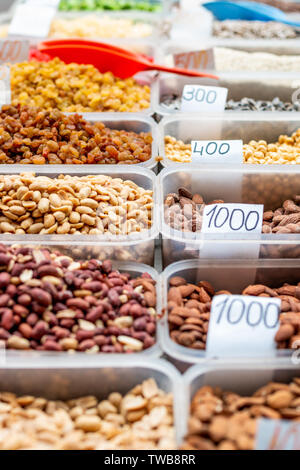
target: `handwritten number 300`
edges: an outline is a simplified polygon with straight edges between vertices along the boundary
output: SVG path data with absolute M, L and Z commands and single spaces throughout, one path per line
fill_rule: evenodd
M 195 89 L 196 88 L 191 88 L 188 92 L 187 90 L 183 96 L 183 99 L 187 101 L 191 101 L 194 99 L 198 102 L 203 102 L 203 101 L 209 104 L 211 104 L 215 103 L 217 96 L 217 94 L 215 90 L 209 90 L 208 92 L 204 89 L 203 88 L 199 88 Z

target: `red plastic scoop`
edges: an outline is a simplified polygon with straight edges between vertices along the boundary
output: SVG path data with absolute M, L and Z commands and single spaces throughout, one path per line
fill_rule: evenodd
M 218 80 L 217 76 L 196 71 L 177 68 L 166 67 L 161 65 L 155 64 L 145 57 L 139 54 L 135 54 L 124 49 L 104 43 L 75 39 L 76 40 L 68 40 L 46 41 L 39 44 L 38 49 L 43 53 L 45 53 L 52 57 L 57 57 L 66 63 L 76 62 L 83 64 L 92 64 L 102 72 L 110 71 L 116 76 L 124 79 L 132 76 L 139 72 L 149 70 L 155 70 L 175 73 L 188 76 L 199 77 L 205 77 Z

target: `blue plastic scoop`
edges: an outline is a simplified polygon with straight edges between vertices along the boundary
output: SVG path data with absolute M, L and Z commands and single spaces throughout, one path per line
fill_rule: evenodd
M 226 1 L 214 1 L 201 4 L 207 9 L 220 21 L 229 19 L 230 20 L 266 21 L 277 21 L 292 26 L 296 28 L 300 28 L 300 23 L 288 20 L 286 14 L 279 9 L 268 5 L 255 2 L 245 1 L 234 2 Z

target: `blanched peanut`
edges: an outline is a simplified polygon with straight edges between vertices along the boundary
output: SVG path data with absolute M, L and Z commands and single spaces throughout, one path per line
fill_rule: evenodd
M 134 450 L 162 449 L 170 450 L 176 448 L 173 420 L 173 397 L 157 387 L 153 396 L 147 398 L 143 394 L 143 389 L 147 387 L 147 380 L 123 396 L 117 392 L 110 393 L 109 398 L 114 397 L 114 402 L 118 397 L 118 408 L 108 400 L 99 401 L 95 396 L 80 397 L 66 401 L 48 400 L 27 395 L 19 397 L 11 393 L 0 392 L 0 410 L 2 423 L 0 437 L 0 450 L 23 449 L 56 449 L 60 450 L 67 449 L 88 450 L 92 449 L 103 450 L 121 450 L 125 449 Z M 123 416 L 120 411 L 127 400 L 134 392 L 137 399 L 143 402 L 143 410 L 129 412 L 127 416 Z
M 36 176 L 30 173 L 26 173 L 19 175 L 0 175 L 0 233 L 20 233 L 19 229 L 30 234 L 48 234 L 55 233 L 59 234 L 78 233 L 97 235 L 107 233 L 118 235 L 145 230 L 151 227 L 153 202 L 152 191 L 143 189 L 130 180 L 125 181 L 120 178 L 113 178 L 107 175 L 71 176 L 60 176 L 56 178 L 50 178 L 46 176 Z

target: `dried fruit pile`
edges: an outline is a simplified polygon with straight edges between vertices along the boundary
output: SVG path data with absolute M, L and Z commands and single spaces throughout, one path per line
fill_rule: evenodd
M 151 158 L 151 147 L 152 139 L 151 134 L 130 132 L 108 128 L 101 122 L 90 123 L 78 115 L 66 115 L 56 109 L 47 111 L 39 108 L 17 105 L 19 106 L 3 106 L 0 115 L 0 163 L 42 164 L 132 164 L 144 162 Z
M 19 104 L 38 107 L 45 109 L 58 109 L 64 112 L 137 112 L 148 108 L 150 104 L 150 88 L 145 85 L 139 85 L 133 77 L 123 80 L 116 77 L 110 72 L 102 73 L 92 65 L 86 65 L 74 63 L 67 64 L 57 58 L 46 62 L 39 62 L 34 60 L 15 64 L 11 66 L 11 79 L 12 101 L 13 106 Z
M 79 351 L 113 353 L 127 353 L 147 349 L 155 343 L 156 321 L 156 296 L 155 281 L 146 273 L 135 279 L 128 274 L 114 270 L 109 259 L 101 262 L 96 259 L 85 261 L 75 261 L 57 251 L 51 252 L 47 249 L 35 249 L 24 247 L 0 245 L 0 339 L 5 341 L 6 347 L 10 349 L 29 349 L 59 351 Z

